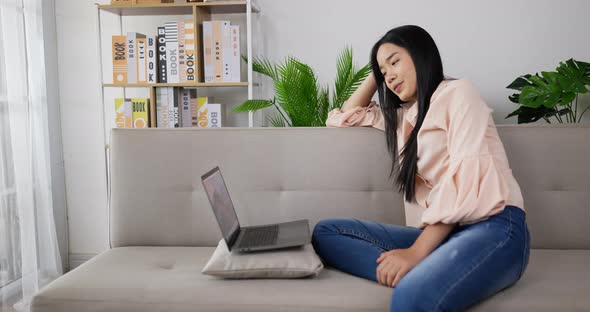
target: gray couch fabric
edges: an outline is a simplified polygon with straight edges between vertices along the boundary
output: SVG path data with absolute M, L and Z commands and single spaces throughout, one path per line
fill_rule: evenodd
M 372 128 L 222 128 L 218 129 L 113 129 L 111 146 L 111 175 L 110 238 L 112 248 L 58 279 L 39 292 L 33 299 L 33 311 L 374 311 L 388 311 L 392 289 L 328 268 L 316 278 L 293 280 L 222 280 L 199 273 L 221 237 L 200 181 L 200 175 L 215 166 L 220 166 L 242 225 L 248 225 L 308 218 L 313 226 L 321 219 L 333 217 L 352 217 L 404 225 L 406 218 L 402 197 L 398 195 L 388 177 L 391 167 L 383 132 Z M 586 225 L 590 217 L 590 167 L 588 163 L 590 152 L 590 126 L 498 125 L 498 131 L 505 145 L 512 170 L 523 192 L 533 246 L 527 271 L 517 284 L 473 308 L 474 311 L 590 311 L 590 228 Z

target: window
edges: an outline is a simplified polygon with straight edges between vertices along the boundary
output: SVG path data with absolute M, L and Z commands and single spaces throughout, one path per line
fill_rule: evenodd
M 10 137 L 9 115 L 8 114 L 7 101 L 4 97 L 0 97 L 0 287 L 3 287 L 21 278 L 20 230 L 18 214 L 16 202 L 16 191 Z

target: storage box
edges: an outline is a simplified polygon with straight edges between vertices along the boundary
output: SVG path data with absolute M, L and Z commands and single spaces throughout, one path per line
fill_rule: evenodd
M 111 5 L 115 5 L 130 6 L 136 4 L 136 0 L 111 0 Z

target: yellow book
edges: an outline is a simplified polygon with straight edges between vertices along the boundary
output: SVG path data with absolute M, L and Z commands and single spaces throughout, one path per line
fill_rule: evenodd
M 113 69 L 113 84 L 127 84 L 127 53 L 126 36 L 112 36 L 112 47 Z
M 149 99 L 145 98 L 131 98 L 132 105 L 133 123 L 133 128 L 148 128 L 149 125 L 148 110 Z
M 117 128 L 131 128 L 132 126 L 131 105 L 130 101 L 123 98 L 115 98 L 115 124 Z
M 198 97 L 197 100 L 198 120 L 198 127 L 201 128 L 207 128 L 208 124 L 208 98 L 206 97 Z
M 123 98 L 116 98 L 115 101 L 115 124 L 117 128 L 125 128 L 125 119 L 124 102 L 125 102 Z

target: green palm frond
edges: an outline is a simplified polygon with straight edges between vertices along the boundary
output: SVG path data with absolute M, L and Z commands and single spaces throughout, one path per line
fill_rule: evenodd
M 293 57 L 288 57 L 284 64 L 278 66 L 278 71 L 281 79 L 275 82 L 275 90 L 277 97 L 277 102 L 281 105 L 292 120 L 292 126 L 309 126 L 315 118 L 315 107 L 317 104 L 318 89 L 317 84 L 317 79 L 311 68 L 307 65 L 302 63 Z
M 289 58 L 287 58 L 284 64 L 277 65 L 278 79 L 275 80 L 274 88 L 277 100 L 279 104 L 283 109 L 287 115 L 292 116 L 298 116 L 298 107 L 292 103 L 292 97 L 292 85 L 297 83 L 301 78 L 300 74 L 296 70 Z M 296 118 L 292 117 L 293 124 L 296 124 Z
M 317 108 L 316 117 L 312 126 L 316 127 L 320 127 L 325 126 L 327 117 L 329 112 L 331 108 L 330 106 L 329 93 L 329 88 L 326 86 L 320 91 Z
M 268 107 L 273 106 L 273 101 L 269 100 L 248 100 L 236 107 L 231 111 L 236 112 L 246 112 L 259 110 Z
M 275 114 L 271 116 L 267 116 L 267 120 L 274 126 L 272 127 L 287 127 L 287 125 L 285 119 L 279 114 L 275 113 Z
M 252 61 L 252 67 L 253 71 L 254 71 L 267 76 L 273 79 L 275 79 L 278 77 L 277 73 L 277 69 L 275 65 L 272 64 L 268 59 L 262 58 L 254 58 Z M 242 58 L 247 64 L 248 60 L 245 56 L 244 56 L 242 56 Z
M 271 100 L 249 100 L 237 107 L 232 111 L 239 112 L 254 111 L 275 105 L 274 106 L 280 114 L 268 119 L 274 126 L 279 127 L 325 126 L 325 121 L 330 110 L 336 107 L 340 108 L 364 80 L 370 71 L 370 66 L 367 65 L 357 70 L 354 65 L 351 47 L 346 47 L 337 60 L 337 74 L 332 105 L 330 101 L 330 90 L 329 86 L 321 87 L 318 82 L 318 78 L 310 66 L 293 57 L 287 57 L 284 62 L 275 65 L 263 58 L 256 58 L 252 60 L 253 70 L 272 78 L 274 83 L 275 98 Z M 246 62 L 246 58 L 242 57 Z
M 347 47 L 338 58 L 337 65 L 337 77 L 335 82 L 333 102 L 332 103 L 331 109 L 336 108 L 341 108 L 344 103 L 360 85 L 368 75 L 370 73 L 371 69 L 370 65 L 368 64 L 358 70 L 355 69 L 353 61 L 352 51 L 351 47 Z
M 303 97 L 300 103 L 301 107 L 300 111 L 302 115 L 303 125 L 312 125 L 317 118 L 318 96 L 320 92 L 320 86 L 319 88 L 317 77 L 309 65 L 302 63 L 297 60 L 294 60 L 295 65 L 302 76 L 298 91 L 298 96 Z
M 337 59 L 337 75 L 335 83 L 334 94 L 334 103 L 339 102 L 342 96 L 343 92 L 350 83 L 352 77 L 353 65 L 352 49 L 347 46 Z

